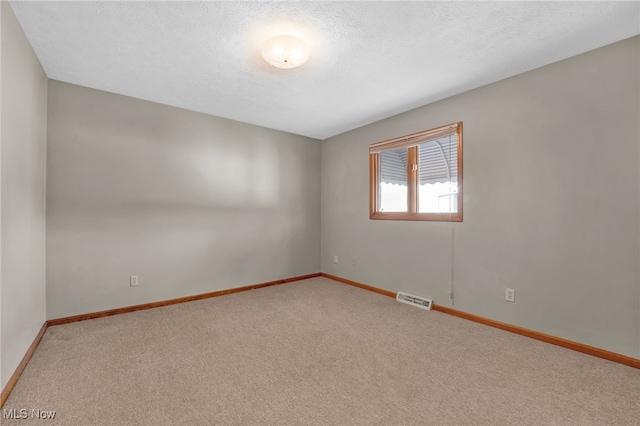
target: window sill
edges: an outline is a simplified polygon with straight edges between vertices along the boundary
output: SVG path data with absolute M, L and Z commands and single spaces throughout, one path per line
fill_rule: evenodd
M 370 214 L 370 220 L 395 220 L 418 221 L 427 221 L 450 222 L 462 222 L 462 214 L 458 212 L 458 213 L 416 213 L 394 212 L 389 212 L 385 213 L 379 212 L 374 212 Z

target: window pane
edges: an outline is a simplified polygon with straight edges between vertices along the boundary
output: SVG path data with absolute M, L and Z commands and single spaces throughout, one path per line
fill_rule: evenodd
M 418 211 L 422 213 L 442 213 L 457 212 L 457 181 L 457 134 L 452 135 L 419 145 L 419 171 L 418 200 Z
M 380 180 L 379 184 L 380 194 L 380 212 L 408 212 L 408 206 L 407 198 L 408 194 L 407 165 L 407 148 L 403 148 L 395 150 L 385 151 L 380 153 Z

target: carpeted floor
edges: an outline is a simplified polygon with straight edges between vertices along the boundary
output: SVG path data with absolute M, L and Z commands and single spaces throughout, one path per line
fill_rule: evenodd
M 27 420 L 1 420 L 2 425 L 55 424 L 84 425 L 240 424 L 395 425 L 640 425 L 640 370 L 614 363 L 437 312 L 427 312 L 397 302 L 393 299 L 323 278 L 313 279 L 188 303 L 49 328 L 3 409 L 27 409 Z M 30 419 L 32 409 L 56 411 L 55 421 Z

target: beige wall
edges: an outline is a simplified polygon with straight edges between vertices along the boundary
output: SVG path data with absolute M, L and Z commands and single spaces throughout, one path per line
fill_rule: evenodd
M 404 290 L 433 298 L 436 303 L 451 306 L 447 296 L 451 266 L 450 248 L 453 240 L 454 308 L 635 357 L 640 357 L 639 196 L 640 39 L 636 37 L 484 87 L 322 141 L 322 271 L 393 291 Z M 454 238 L 449 223 L 374 221 L 368 220 L 368 144 L 457 121 L 464 121 L 464 223 L 453 224 Z M 516 289 L 516 304 L 504 301 L 505 287 Z M 333 264 L 333 256 L 338 255 L 341 263 Z
M 2 122 L 2 70 L 2 38 L 2 27 L 4 26 L 2 23 L 3 18 L 4 2 L 0 0 L 0 391 L 4 390 L 4 387 L 8 379 L 5 379 L 2 370 L 2 356 L 3 352 L 2 335 L 2 227 L 1 223 L 2 219 L 2 193 L 1 189 L 2 181 Z
M 3 0 L 0 5 L 1 11 L 1 153 L 1 269 L 0 290 L 1 294 L 0 381 L 4 388 L 46 319 L 45 276 L 45 186 L 47 79 L 9 4 Z
M 49 86 L 47 197 L 47 301 L 49 319 L 144 303 L 318 272 L 320 268 L 320 143 L 316 140 L 51 80 Z M 129 275 L 139 275 L 139 287 L 129 287 Z

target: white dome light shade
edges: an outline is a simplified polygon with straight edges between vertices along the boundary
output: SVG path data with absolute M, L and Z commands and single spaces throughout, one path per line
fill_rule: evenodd
M 309 54 L 308 48 L 304 42 L 295 36 L 287 35 L 279 35 L 269 38 L 264 44 L 262 50 L 262 55 L 267 62 L 275 67 L 284 69 L 297 67 L 305 63 L 308 58 Z

